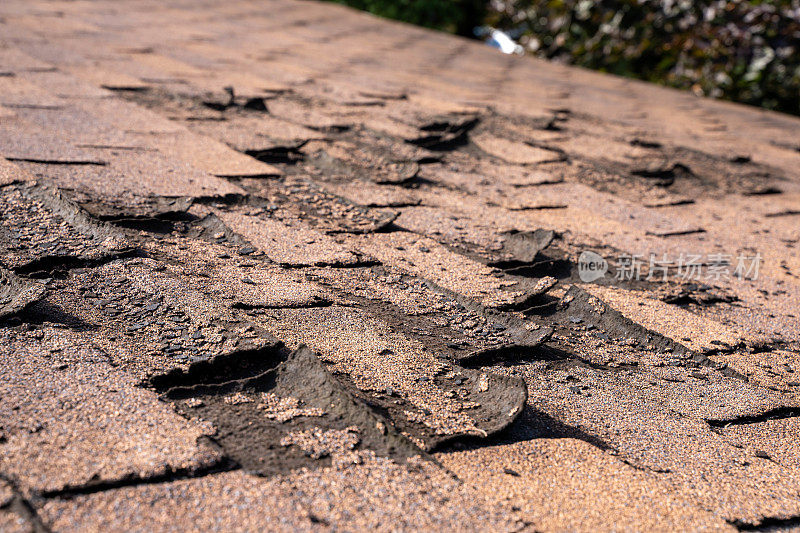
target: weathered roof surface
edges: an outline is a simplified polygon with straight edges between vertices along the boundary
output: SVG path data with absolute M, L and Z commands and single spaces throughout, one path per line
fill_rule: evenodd
M 0 436 L 0 529 L 4 531 L 340 529 L 713 530 L 796 528 L 800 522 L 800 307 L 800 119 L 527 58 L 506 56 L 475 42 L 378 19 L 335 5 L 305 1 L 3 1 L 0 7 Z M 757 279 L 680 277 L 674 268 L 647 281 L 649 259 L 696 255 L 705 275 L 718 255 L 753 256 L 762 256 Z M 611 259 L 640 253 L 644 263 L 642 279 L 605 279 L 582 282 L 576 263 L 585 249 Z

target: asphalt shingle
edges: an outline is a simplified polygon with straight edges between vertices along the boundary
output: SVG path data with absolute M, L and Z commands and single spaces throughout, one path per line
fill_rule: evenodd
M 0 273 L 0 479 L 0 530 L 196 529 L 649 530 L 797 527 L 800 472 L 795 447 L 800 387 L 800 271 L 798 119 L 529 58 L 504 56 L 482 44 L 372 17 L 331 3 L 284 0 L 90 2 L 5 0 L 0 7 Z M 609 269 L 592 283 L 582 279 L 579 259 L 586 250 L 599 254 Z M 759 276 L 734 277 L 737 259 L 759 255 Z M 678 271 L 678 259 L 697 255 L 702 277 Z M 651 257 L 674 261 L 666 276 L 651 276 Z M 642 275 L 620 268 L 638 256 Z

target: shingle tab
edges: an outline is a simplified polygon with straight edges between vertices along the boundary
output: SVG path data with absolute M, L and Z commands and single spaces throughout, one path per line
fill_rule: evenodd
M 4 474 L 13 478 L 25 495 L 48 492 L 136 477 L 144 478 L 182 469 L 189 470 L 208 467 L 221 458 L 212 446 L 198 442 L 199 438 L 212 433 L 210 425 L 189 422 L 181 418 L 151 392 L 136 388 L 134 380 L 110 366 L 104 353 L 89 346 L 82 337 L 53 327 L 26 334 L 4 332 L 3 347 L 0 363 L 5 379 L 2 384 L 3 453 L 0 466 Z

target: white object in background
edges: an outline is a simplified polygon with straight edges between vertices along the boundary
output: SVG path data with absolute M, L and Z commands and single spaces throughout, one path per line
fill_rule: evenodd
M 489 38 L 486 43 L 496 48 L 506 54 L 522 54 L 524 51 L 523 47 L 515 42 L 509 35 L 502 31 L 495 29 L 491 29 Z

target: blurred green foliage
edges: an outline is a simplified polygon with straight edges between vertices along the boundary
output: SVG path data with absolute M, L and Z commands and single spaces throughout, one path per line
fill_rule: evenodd
M 509 0 L 493 0 L 488 23 L 516 35 L 523 46 L 538 55 L 608 72 L 692 90 L 697 93 L 765 107 L 800 115 L 800 0 Z
M 472 37 L 474 28 L 482 24 L 488 10 L 488 4 L 486 0 L 333 0 L 384 17 L 403 21 L 422 26 L 441 30 Z
M 486 24 L 504 31 L 516 39 L 530 52 L 543 57 L 621 75 L 691 90 L 696 93 L 760 106 L 800 115 L 800 0 L 386 0 L 335 0 L 384 16 L 438 29 L 471 36 L 475 27 Z

